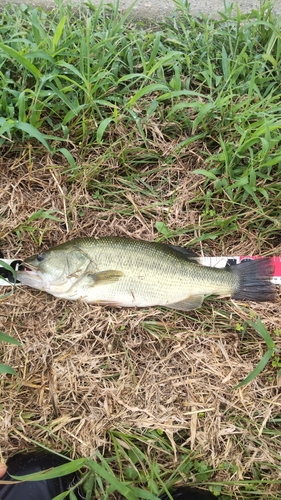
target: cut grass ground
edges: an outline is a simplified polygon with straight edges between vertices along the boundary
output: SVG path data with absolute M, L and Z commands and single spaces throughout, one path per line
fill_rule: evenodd
M 74 12 L 60 5 L 52 12 L 20 6 L 5 9 L 0 28 L 1 113 L 0 120 L 1 170 L 1 249 L 6 257 L 24 257 L 76 236 L 112 234 L 187 245 L 207 255 L 252 254 L 281 255 L 280 222 L 281 123 L 280 20 L 273 15 L 269 3 L 247 16 L 227 8 L 219 21 L 192 18 L 184 4 L 177 2 L 178 14 L 159 26 L 145 27 L 118 13 L 118 8 L 92 8 Z M 280 304 L 245 304 L 219 299 L 207 302 L 200 310 L 186 314 L 162 309 L 118 310 L 65 302 L 26 288 L 18 288 L 1 303 L 0 330 L 18 340 L 22 346 L 1 344 L 1 363 L 15 368 L 19 377 L 1 375 L 1 451 L 5 457 L 23 448 L 40 445 L 75 458 L 93 458 L 86 463 L 88 499 L 92 488 L 96 497 L 152 498 L 168 486 L 181 481 L 197 482 L 221 495 L 220 499 L 280 498 L 280 324 Z M 255 330 L 259 317 L 277 348 L 261 373 L 243 387 L 233 389 L 252 372 L 269 349 L 267 338 Z

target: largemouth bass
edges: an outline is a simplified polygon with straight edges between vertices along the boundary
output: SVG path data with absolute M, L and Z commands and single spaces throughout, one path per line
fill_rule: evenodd
M 17 278 L 22 283 L 47 292 L 57 297 L 72 300 L 80 299 L 87 302 L 118 307 L 137 307 L 162 306 L 187 311 L 200 307 L 206 295 L 230 296 L 235 299 L 255 301 L 273 301 L 275 297 L 275 287 L 270 281 L 274 271 L 270 258 L 259 259 L 222 269 L 213 268 L 199 265 L 186 249 L 160 243 L 132 240 L 120 237 L 103 237 L 74 239 L 27 259 L 23 262 L 23 270 L 17 272 Z

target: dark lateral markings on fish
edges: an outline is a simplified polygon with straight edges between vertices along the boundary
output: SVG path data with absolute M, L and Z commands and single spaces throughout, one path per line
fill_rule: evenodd
M 186 311 L 198 308 L 202 305 L 205 296 L 214 295 L 245 301 L 274 301 L 276 293 L 275 285 L 270 281 L 275 272 L 271 257 L 267 257 L 221 268 L 210 267 L 201 265 L 196 261 L 196 257 L 190 249 L 161 243 L 136 240 L 120 237 L 107 237 L 97 238 L 92 237 L 74 239 L 26 259 L 17 273 L 17 278 L 21 283 L 64 299 L 73 300 L 81 300 L 91 303 L 120 307 L 138 307 L 161 306 Z

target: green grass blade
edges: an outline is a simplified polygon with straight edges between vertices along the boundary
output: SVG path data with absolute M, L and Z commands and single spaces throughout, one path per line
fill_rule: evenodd
M 16 339 L 3 332 L 0 331 L 0 342 L 5 342 L 16 345 L 21 346 L 20 342 Z M 1 265 L 1 261 L 0 263 Z
M 259 333 L 266 343 L 268 348 L 272 350 L 276 349 L 275 348 L 275 344 L 269 333 L 262 322 L 259 316 L 256 321 L 257 322 L 247 321 L 247 322 L 251 327 Z
M 40 71 L 36 68 L 36 66 L 31 63 L 28 59 L 12 48 L 2 43 L 0 43 L 0 49 L 1 49 L 14 59 L 20 64 L 38 80 L 42 77 L 42 75 Z
M 0 259 L 0 266 L 11 272 L 15 280 L 16 280 L 16 272 L 13 268 L 13 267 L 8 264 Z
M 111 485 L 114 489 L 115 490 L 122 494 L 123 496 L 129 500 L 138 500 L 138 498 L 131 490 L 127 485 L 119 481 L 112 473 L 108 471 L 103 467 L 91 459 L 88 459 L 88 464 L 94 472 L 100 476 L 105 480 L 107 481 L 109 485 Z
M 205 104 L 202 107 L 193 123 L 192 132 L 192 134 L 194 134 L 198 125 L 205 121 L 204 120 L 204 119 L 209 112 L 214 109 L 214 105 L 212 102 Z
M 129 107 L 133 106 L 140 98 L 151 93 L 158 91 L 163 91 L 167 92 L 169 88 L 165 85 L 161 84 L 151 84 L 142 88 L 133 95 L 128 102 L 127 105 Z
M 46 149 L 50 152 L 52 152 L 52 150 L 50 146 L 46 140 L 43 134 L 33 126 L 30 124 L 19 121 L 15 121 L 14 126 L 15 128 L 22 131 L 26 133 L 32 138 L 33 138 L 37 139 L 40 143 L 44 145 Z
M 161 36 L 160 32 L 156 32 L 154 35 L 154 43 L 149 60 L 147 64 L 147 69 L 150 69 L 153 64 L 155 63 L 155 59 L 156 59 L 160 44 Z
M 74 174 L 77 169 L 78 168 L 75 160 L 71 153 L 65 148 L 60 148 L 55 152 L 59 152 L 63 154 L 71 167 Z
M 69 490 L 66 491 L 61 493 L 52 499 L 53 500 L 62 500 L 68 496 L 69 496 Z
M 14 121 L 9 119 L 6 120 L 4 117 L 0 117 L 3 119 L 0 122 L 0 136 L 6 133 L 7 132 L 11 132 L 14 127 Z
M 84 482 L 83 487 L 84 485 L 84 490 L 86 490 L 86 496 L 85 500 L 91 500 L 93 491 L 94 485 L 96 479 L 96 475 L 94 472 L 90 472 L 86 482 Z
M 2 364 L 0 364 L 0 374 L 6 374 L 17 375 L 17 373 L 13 368 L 8 365 Z
M 235 385 L 234 389 L 237 389 L 248 384 L 249 383 L 255 378 L 263 371 L 271 357 L 274 352 L 272 349 L 269 349 L 264 355 L 255 368 L 245 379 L 236 386 Z
M 82 459 L 77 459 L 69 462 L 65 464 L 61 465 L 50 470 L 37 472 L 32 474 L 30 474 L 23 476 L 10 476 L 14 479 L 21 481 L 37 481 L 51 479 L 68 475 L 77 471 L 81 469 L 85 465 L 87 460 L 84 458 L 80 458 Z
M 52 48 L 53 52 L 55 52 L 62 35 L 66 21 L 66 16 L 63 16 L 60 21 L 55 32 L 53 36 L 52 44 Z
M 110 117 L 101 121 L 101 122 L 98 127 L 96 136 L 97 138 L 97 143 L 100 144 L 102 143 L 102 138 L 105 131 L 107 127 L 113 120 L 114 119 Z
M 41 219 L 48 219 L 56 221 L 61 222 L 61 219 L 53 215 L 55 213 L 57 213 L 57 210 L 53 209 L 46 210 L 43 208 L 41 208 L 34 213 L 28 218 L 28 222 Z
M 222 68 L 225 81 L 226 80 L 229 78 L 229 59 L 226 51 L 224 45 L 222 48 Z
M 148 491 L 137 487 L 133 487 L 132 490 L 132 492 L 138 497 L 136 498 L 147 500 L 159 500 L 159 497 L 156 496 L 152 493 Z

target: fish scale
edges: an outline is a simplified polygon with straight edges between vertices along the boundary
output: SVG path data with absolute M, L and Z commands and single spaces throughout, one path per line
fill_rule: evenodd
M 74 300 L 80 299 L 90 303 L 97 303 L 120 307 L 164 306 L 186 311 L 200 307 L 206 295 L 221 295 L 243 300 L 263 301 L 275 299 L 275 288 L 270 281 L 274 273 L 274 267 L 270 258 L 261 259 L 222 269 L 200 265 L 187 249 L 159 243 L 115 237 L 106 237 L 102 238 L 83 238 L 72 240 L 27 259 L 23 263 L 23 270 L 17 271 L 17 277 L 22 283 L 65 299 Z
M 98 270 L 102 271 L 111 266 L 124 272 L 127 275 L 117 283 L 119 292 L 126 278 L 128 286 L 134 284 L 138 290 L 142 289 L 145 294 L 152 290 L 155 298 L 155 292 L 159 294 L 163 291 L 162 297 L 165 298 L 167 294 L 176 298 L 179 293 L 183 293 L 181 299 L 193 293 L 196 286 L 196 295 L 202 292 L 209 293 L 211 287 L 214 294 L 216 288 L 218 288 L 220 293 L 228 293 L 230 288 L 234 286 L 236 281 L 233 275 L 227 272 L 223 273 L 214 269 L 201 268 L 198 274 L 198 265 L 185 258 L 173 249 L 162 244 L 117 238 L 103 238 L 99 240 L 95 240 L 95 251 L 92 251 L 93 246 L 91 240 L 84 243 L 82 239 L 78 245 L 78 247 L 81 243 L 83 249 L 93 261 Z M 114 252 L 114 266 L 112 261 Z M 101 256 L 98 252 L 102 249 Z

